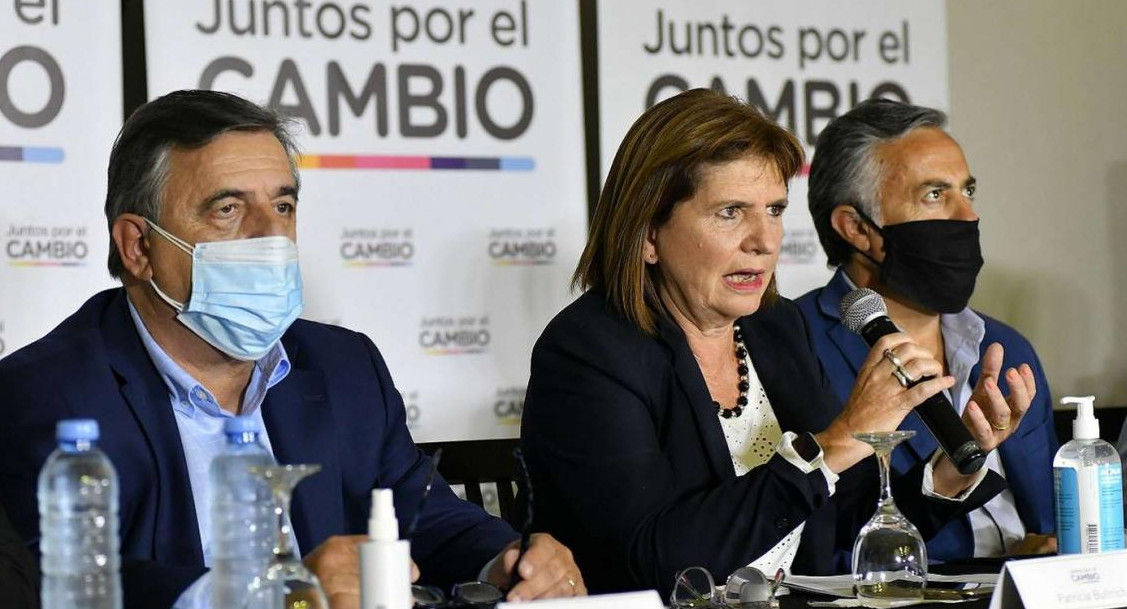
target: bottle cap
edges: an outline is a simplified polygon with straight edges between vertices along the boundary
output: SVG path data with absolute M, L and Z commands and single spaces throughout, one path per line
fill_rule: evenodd
M 399 539 L 399 532 L 393 499 L 393 493 L 391 489 L 372 489 L 372 502 L 369 523 L 369 538 L 376 541 L 395 541 Z
M 56 435 L 58 441 L 76 442 L 79 441 L 96 441 L 99 437 L 99 426 L 96 420 L 90 419 L 70 419 L 57 422 Z
M 1077 415 L 1073 423 L 1073 439 L 1082 440 L 1099 439 L 1099 422 L 1094 415 L 1094 404 L 1095 396 L 1065 396 L 1059 401 L 1065 405 L 1072 404 L 1076 406 Z
M 253 418 L 248 416 L 239 416 L 225 419 L 224 424 L 224 434 L 231 434 L 256 433 L 261 433 L 261 426 L 259 422 Z

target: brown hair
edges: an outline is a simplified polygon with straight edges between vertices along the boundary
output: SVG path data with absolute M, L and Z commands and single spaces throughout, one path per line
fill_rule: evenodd
M 792 178 L 803 168 L 804 154 L 800 140 L 747 103 L 707 89 L 694 89 L 683 92 L 650 108 L 635 121 L 620 145 L 603 186 L 583 254 L 572 279 L 572 286 L 602 291 L 614 309 L 646 334 L 656 334 L 656 319 L 667 314 L 657 293 L 661 280 L 660 269 L 643 261 L 643 248 L 649 231 L 668 222 L 676 205 L 694 196 L 703 168 L 751 156 L 773 162 L 784 181 Z M 772 303 L 777 293 L 773 276 L 764 301 Z

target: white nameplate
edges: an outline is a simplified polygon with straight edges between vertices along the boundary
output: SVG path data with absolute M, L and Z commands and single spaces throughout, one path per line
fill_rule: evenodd
M 990 605 L 990 609 L 1107 609 L 1127 606 L 1127 550 L 1094 554 L 1066 555 L 1006 562 L 1000 574 Z
M 497 609 L 523 609 L 527 608 L 544 609 L 664 609 L 664 605 L 656 591 L 652 590 L 643 591 L 567 598 L 550 599 L 521 603 L 501 603 L 497 605 Z

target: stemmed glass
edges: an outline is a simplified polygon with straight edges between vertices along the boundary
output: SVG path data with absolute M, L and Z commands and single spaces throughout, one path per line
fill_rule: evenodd
M 917 529 L 897 508 L 892 497 L 890 482 L 891 453 L 897 444 L 915 435 L 914 431 L 901 431 L 854 433 L 854 438 L 872 445 L 878 459 L 880 474 L 880 497 L 875 515 L 862 527 L 854 545 L 852 567 L 856 595 L 871 605 L 888 605 L 898 601 L 923 598 L 923 592 L 926 585 L 927 569 L 926 547 Z
M 254 579 L 248 588 L 247 609 L 331 609 L 317 576 L 307 569 L 295 553 L 291 535 L 290 505 L 294 488 L 300 481 L 320 470 L 321 466 L 317 464 L 300 464 L 296 465 L 278 465 L 249 468 L 250 472 L 262 478 L 268 485 L 274 498 L 277 521 L 277 538 L 273 560 L 264 572 Z

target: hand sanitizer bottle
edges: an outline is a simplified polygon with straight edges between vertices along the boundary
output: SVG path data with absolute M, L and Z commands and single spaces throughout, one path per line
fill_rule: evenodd
M 1094 414 L 1094 396 L 1074 397 L 1061 398 L 1061 404 L 1075 404 L 1077 412 L 1073 425 L 1073 440 L 1060 447 L 1054 459 L 1054 489 L 1058 546 L 1060 554 L 1094 553 L 1124 549 L 1124 540 L 1122 478 L 1120 457 L 1113 446 L 1099 438 L 1099 423 Z
M 368 535 L 370 540 L 360 545 L 361 595 L 361 609 L 411 609 L 413 602 L 410 577 L 410 548 L 408 540 L 399 540 L 399 529 L 393 501 L 393 492 L 389 489 L 373 489 Z

